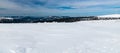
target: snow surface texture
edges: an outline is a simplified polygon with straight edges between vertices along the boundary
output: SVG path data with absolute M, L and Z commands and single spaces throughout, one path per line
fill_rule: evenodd
M 72 23 L 47 23 L 29 24 L 0 24 L 0 53 L 120 53 L 120 21 L 118 20 L 114 20 L 110 21 L 111 20 L 107 21 L 88 21 Z
M 99 16 L 97 17 L 120 17 L 120 14 L 113 14 L 109 15 L 105 15 Z

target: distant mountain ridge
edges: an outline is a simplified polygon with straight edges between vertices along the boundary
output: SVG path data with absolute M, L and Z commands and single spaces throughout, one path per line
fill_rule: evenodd
M 120 14 L 112 14 L 110 15 L 95 16 L 84 16 L 76 17 L 62 16 L 53 16 L 41 17 L 27 16 L 1 16 L 0 19 L 0 23 L 38 23 L 51 22 L 72 22 L 85 21 L 99 20 L 116 20 L 120 19 Z
M 112 14 L 108 15 L 104 15 L 98 16 L 96 17 L 120 17 L 120 14 Z

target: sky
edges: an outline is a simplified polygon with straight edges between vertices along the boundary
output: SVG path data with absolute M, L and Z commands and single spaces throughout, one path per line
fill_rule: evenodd
M 109 14 L 120 14 L 120 0 L 0 0 L 0 14 L 1 16 L 6 15 L 20 15 L 25 16 L 23 15 L 27 16 L 25 15 L 29 16 L 27 15 L 32 16 L 95 16 Z

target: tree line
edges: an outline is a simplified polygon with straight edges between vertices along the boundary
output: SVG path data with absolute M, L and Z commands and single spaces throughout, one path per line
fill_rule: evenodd
M 3 19 L 5 18 L 0 19 L 0 23 L 38 23 L 51 22 L 71 22 L 84 21 L 93 20 L 97 20 L 98 18 L 93 16 L 83 17 L 36 17 L 38 18 L 34 17 L 27 16 L 27 17 L 18 18 L 8 19 Z

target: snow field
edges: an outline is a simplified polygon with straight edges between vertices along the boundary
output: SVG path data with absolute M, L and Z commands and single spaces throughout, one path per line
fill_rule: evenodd
M 0 53 L 120 53 L 120 21 L 118 20 L 101 21 L 103 20 L 99 21 L 87 21 L 71 23 L 46 23 L 28 24 L 0 24 Z

